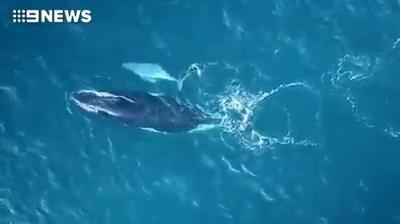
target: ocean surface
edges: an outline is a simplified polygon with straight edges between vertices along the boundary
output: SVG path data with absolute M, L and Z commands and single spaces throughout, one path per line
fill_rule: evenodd
M 258 0 L 196 0 L 76 1 L 19 1 L 3 0 L 0 4 L 0 224 L 39 223 L 108 223 L 158 223 L 162 224 L 229 223 L 333 224 L 338 223 L 400 223 L 400 0 L 341 0 L 337 1 L 283 0 L 262 1 Z M 70 93 L 82 89 L 92 89 L 100 91 L 142 91 L 155 92 L 183 98 L 222 118 L 219 128 L 199 132 L 166 135 L 154 133 L 124 125 L 114 120 L 85 113 L 70 100 Z M 12 9 L 90 9 L 92 17 L 91 23 L 64 23 L 20 24 L 12 22 Z M 178 78 L 188 75 L 180 92 L 175 83 L 163 80 L 151 84 L 121 66 L 127 62 L 150 63 L 158 64 L 172 76 Z

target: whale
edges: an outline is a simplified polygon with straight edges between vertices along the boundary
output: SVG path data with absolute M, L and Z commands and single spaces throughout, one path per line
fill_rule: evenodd
M 171 81 L 176 83 L 179 91 L 181 91 L 183 87 L 184 81 L 188 78 L 193 74 L 195 74 L 199 77 L 201 77 L 202 73 L 201 69 L 201 65 L 195 63 L 189 66 L 188 70 L 186 71 L 186 75 L 181 78 L 176 78 L 172 76 L 166 71 L 165 71 L 161 65 L 153 63 L 126 62 L 122 64 L 123 68 L 137 75 L 143 80 L 154 84 L 155 83 L 161 80 Z
M 71 93 L 71 98 L 78 107 L 89 113 L 97 114 L 117 120 L 125 124 L 140 128 L 144 130 L 163 133 L 175 133 L 190 132 L 194 130 L 205 130 L 215 127 L 219 120 L 212 117 L 197 106 L 191 104 L 185 100 L 180 98 L 139 91 L 123 92 L 110 92 L 91 90 L 79 90 Z

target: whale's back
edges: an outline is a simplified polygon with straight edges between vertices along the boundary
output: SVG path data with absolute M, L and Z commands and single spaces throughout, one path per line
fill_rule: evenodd
M 200 124 L 207 122 L 209 120 L 209 116 L 203 112 L 197 107 L 181 99 L 168 96 L 159 96 L 150 94 L 146 92 L 132 92 L 123 94 L 119 93 L 100 92 L 92 91 L 80 91 L 73 94 L 74 101 L 82 108 L 89 112 L 93 112 L 103 114 L 117 119 L 127 124 L 142 128 L 153 129 L 162 132 L 180 132 L 189 131 L 196 128 Z M 89 111 L 87 108 L 91 108 Z

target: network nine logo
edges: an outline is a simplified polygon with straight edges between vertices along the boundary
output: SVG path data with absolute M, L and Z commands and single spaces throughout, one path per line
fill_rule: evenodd
M 14 23 L 78 23 L 82 22 L 83 23 L 88 23 L 92 21 L 91 10 L 45 10 L 23 9 L 17 9 L 12 11 L 12 17 Z

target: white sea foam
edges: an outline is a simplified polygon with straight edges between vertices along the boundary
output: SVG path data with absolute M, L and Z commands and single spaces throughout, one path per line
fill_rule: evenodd
M 236 173 L 240 173 L 240 170 L 237 169 L 233 167 L 231 163 L 223 156 L 222 155 L 221 159 L 227 166 L 230 171 Z
M 255 177 L 258 176 L 251 171 L 243 164 L 241 164 L 241 168 L 243 172 L 249 174 L 251 176 Z
M 221 140 L 228 145 L 233 144 L 229 139 L 236 141 L 243 147 L 256 152 L 260 152 L 266 149 L 271 149 L 278 145 L 290 145 L 313 146 L 317 144 L 309 140 L 295 140 L 291 135 L 290 125 L 288 125 L 288 134 L 279 138 L 265 135 L 254 128 L 253 119 L 256 109 L 266 100 L 284 89 L 299 88 L 309 91 L 314 91 L 310 86 L 304 83 L 300 82 L 291 83 L 287 84 L 283 84 L 267 92 L 261 92 L 256 94 L 252 94 L 248 92 L 236 82 L 232 82 L 232 84 L 228 86 L 227 91 L 217 97 L 216 102 L 218 106 L 218 114 L 221 120 L 220 126 L 224 134 L 221 136 Z M 290 121 L 288 117 L 288 124 Z
M 328 83 L 333 92 L 343 98 L 349 105 L 356 120 L 368 128 L 374 129 L 392 138 L 399 139 L 400 128 L 399 124 L 394 123 L 395 121 L 388 118 L 383 119 L 378 115 L 371 113 L 362 103 L 366 99 L 362 99 L 366 96 L 358 94 L 364 86 L 368 88 L 379 81 L 383 77 L 378 77 L 377 74 L 386 61 L 391 59 L 391 58 L 398 49 L 400 38 L 397 38 L 393 43 L 391 48 L 389 48 L 376 56 L 370 56 L 366 54 L 356 55 L 352 55 L 348 54 L 338 59 L 338 61 L 333 70 L 324 73 L 321 77 L 321 81 L 324 83 Z M 380 100 L 376 99 L 376 103 L 382 104 L 384 102 L 386 102 L 382 105 L 389 104 L 388 97 L 395 97 L 393 96 L 388 96 Z M 395 98 L 392 102 L 398 102 Z M 369 100 L 368 98 L 368 103 L 373 103 Z M 376 119 L 377 116 L 381 119 Z

